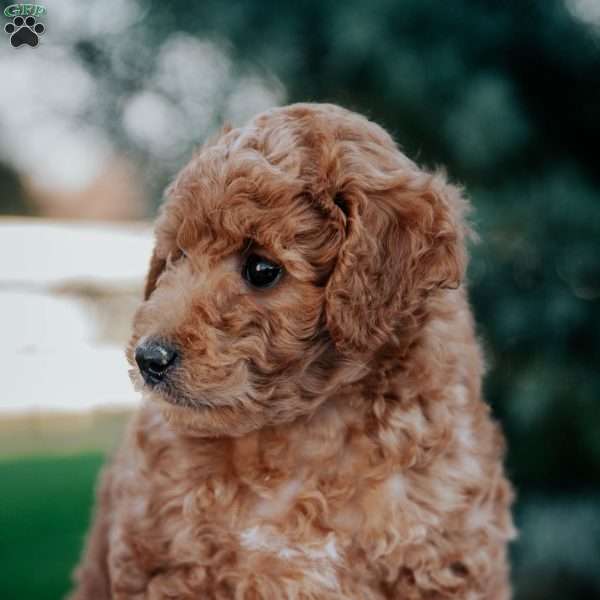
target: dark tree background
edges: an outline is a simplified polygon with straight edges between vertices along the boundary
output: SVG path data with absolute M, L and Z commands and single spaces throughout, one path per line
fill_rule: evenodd
M 142 36 L 146 49 L 158 48 L 174 31 L 214 40 L 226 48 L 239 74 L 251 71 L 281 81 L 287 101 L 331 101 L 365 113 L 389 129 L 408 155 L 429 166 L 445 166 L 452 179 L 463 184 L 475 208 L 473 220 L 482 240 L 473 246 L 470 270 L 471 295 L 488 361 L 486 395 L 509 438 L 508 469 L 518 491 L 516 518 L 521 537 L 513 546 L 513 573 L 518 600 L 600 597 L 600 168 L 600 6 L 592 0 L 451 0 L 384 0 L 376 2 L 331 0 L 160 2 L 147 0 L 142 18 L 130 26 L 129 37 Z M 176 169 L 175 160 L 157 171 L 156 162 L 111 119 L 122 97 L 143 86 L 153 65 L 151 55 L 133 71 L 116 70 L 108 50 L 120 41 L 92 38 L 73 41 L 73 51 L 88 71 L 103 81 L 107 106 L 93 116 L 145 173 L 154 164 L 148 184 L 156 208 L 162 188 Z

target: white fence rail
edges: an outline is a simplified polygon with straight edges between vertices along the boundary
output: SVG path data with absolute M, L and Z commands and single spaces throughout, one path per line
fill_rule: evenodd
M 139 402 L 129 380 L 124 352 L 133 312 L 140 299 L 144 276 L 151 252 L 152 234 L 148 224 L 130 225 L 47 221 L 35 219 L 0 219 L 0 368 L 3 378 L 0 394 L 0 417 L 53 413 L 81 413 L 102 407 L 129 408 Z

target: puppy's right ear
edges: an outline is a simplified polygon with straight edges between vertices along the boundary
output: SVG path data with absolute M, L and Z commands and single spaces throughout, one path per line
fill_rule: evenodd
M 144 300 L 148 300 L 155 288 L 158 279 L 166 267 L 166 260 L 159 257 L 156 248 L 155 248 L 152 255 L 148 272 L 146 279 L 144 294 Z

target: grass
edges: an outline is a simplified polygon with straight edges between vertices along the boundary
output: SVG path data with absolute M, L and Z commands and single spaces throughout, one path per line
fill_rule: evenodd
M 7 600 L 50 599 L 55 600 L 64 596 L 70 588 L 70 575 L 79 556 L 91 515 L 96 477 L 105 457 L 100 452 L 73 456 L 35 457 L 0 461 L 1 494 L 0 499 L 0 562 L 2 569 L 1 597 Z

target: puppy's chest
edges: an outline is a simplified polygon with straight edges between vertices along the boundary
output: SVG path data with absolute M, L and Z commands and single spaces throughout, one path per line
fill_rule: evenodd
M 349 450 L 342 461 L 331 455 L 328 460 L 291 462 L 282 454 L 279 461 L 269 462 L 248 447 L 238 459 L 223 451 L 191 459 L 176 451 L 165 452 L 151 471 L 146 465 L 138 470 L 139 484 L 134 486 L 138 499 L 122 512 L 119 519 L 121 526 L 130 530 L 123 537 L 132 540 L 132 548 L 143 560 L 145 556 L 160 557 L 161 564 L 151 565 L 149 570 L 176 570 L 187 563 L 212 564 L 211 569 L 221 569 L 224 565 L 234 563 L 247 569 L 262 568 L 266 562 L 272 572 L 293 570 L 305 577 L 321 577 L 325 586 L 334 586 L 337 574 L 360 560 L 385 529 L 393 526 L 390 519 L 396 517 L 398 479 L 389 477 L 379 481 L 363 476 L 367 465 L 356 462 L 354 454 Z

